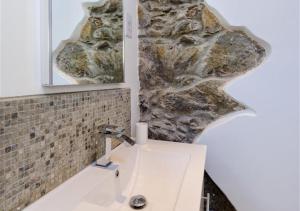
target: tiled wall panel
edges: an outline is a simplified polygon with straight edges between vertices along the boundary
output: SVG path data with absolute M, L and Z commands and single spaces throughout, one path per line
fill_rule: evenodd
M 0 211 L 20 210 L 64 182 L 87 166 L 103 153 L 104 143 L 97 132 L 97 125 L 109 123 L 118 125 L 126 128 L 127 133 L 130 133 L 130 89 L 117 89 L 113 90 L 82 92 L 59 94 L 33 96 L 18 98 L 4 98 L 0 99 Z

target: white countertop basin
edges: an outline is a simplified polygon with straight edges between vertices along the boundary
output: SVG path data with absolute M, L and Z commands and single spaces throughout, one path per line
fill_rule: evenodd
M 147 206 L 141 210 L 148 211 L 199 211 L 200 207 L 206 152 L 206 147 L 201 145 L 194 145 L 150 140 L 144 145 L 127 146 L 126 144 L 120 145 L 117 149 L 112 152 L 112 158 L 113 164 L 107 168 L 103 168 L 92 165 L 88 167 L 28 207 L 23 211 L 120 211 L 132 211 L 129 205 L 130 198 L 135 195 L 142 195 L 146 197 L 147 201 Z M 117 171 L 119 172 L 119 176 L 115 177 Z

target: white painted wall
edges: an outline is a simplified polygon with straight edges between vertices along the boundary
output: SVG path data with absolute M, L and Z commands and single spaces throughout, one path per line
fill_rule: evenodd
M 299 165 L 298 161 L 299 93 L 298 44 L 299 13 L 298 0 L 279 0 L 275 2 L 270 0 L 261 1 L 257 0 L 248 1 L 230 0 L 208 0 L 209 4 L 217 9 L 231 25 L 245 25 L 256 35 L 266 40 L 272 47 L 272 53 L 265 63 L 258 68 L 256 72 L 230 85 L 227 89 L 228 93 L 256 110 L 258 116 L 254 117 L 245 116 L 235 119 L 230 122 L 206 131 L 199 141 L 208 145 L 208 153 L 207 170 L 228 196 L 239 211 L 297 211 Z M 39 0 L 0 0 L 2 4 L 1 15 L 1 55 L 0 60 L 2 77 L 0 89 L 0 96 L 13 96 L 57 92 L 75 91 L 91 89 L 112 88 L 108 86 L 98 86 L 43 88 L 40 84 L 39 43 Z M 126 39 L 126 84 L 119 87 L 132 87 L 132 114 L 133 124 L 138 118 L 138 89 L 136 20 L 134 26 L 134 39 Z M 125 0 L 125 9 L 136 19 L 136 0 Z
M 28 95 L 40 94 L 47 93 L 66 92 L 101 89 L 106 89 L 124 87 L 128 87 L 132 89 L 132 127 L 139 118 L 138 103 L 137 104 L 139 86 L 137 60 L 137 22 L 136 3 L 132 0 L 124 0 L 124 14 L 130 13 L 133 18 L 133 39 L 126 39 L 125 54 L 125 77 L 126 83 L 118 85 L 100 85 L 78 86 L 70 86 L 46 88 L 41 86 L 40 41 L 40 0 L 0 0 L 1 5 L 0 16 L 1 23 L 0 26 L 0 56 L 0 97 L 4 97 Z M 134 133 L 134 126 L 132 128 Z
M 236 0 L 206 0 L 209 4 L 219 11 L 231 25 L 245 26 L 257 36 L 267 41 L 272 47 L 272 52 L 268 59 L 254 73 L 236 81 L 227 88 L 227 92 L 237 99 L 247 104 L 257 112 L 256 117 L 243 116 L 208 130 L 200 137 L 200 142 L 208 145 L 208 152 L 207 171 L 228 196 L 239 211 L 298 211 L 299 191 L 299 165 L 298 161 L 299 149 L 299 55 L 299 0 L 279 0 L 275 1 L 267 0 L 263 1 L 259 0 L 244 1 Z

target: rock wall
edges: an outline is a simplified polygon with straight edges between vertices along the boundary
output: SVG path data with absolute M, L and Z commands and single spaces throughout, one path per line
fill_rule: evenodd
M 139 65 L 139 72 L 141 85 L 140 96 L 141 120 L 149 123 L 149 134 L 151 138 L 170 141 L 192 143 L 195 137 L 203 132 L 209 124 L 230 113 L 243 110 L 247 107 L 226 94 L 223 90 L 225 84 L 235 78 L 244 74 L 261 63 L 266 55 L 266 49 L 244 31 L 223 25 L 221 20 L 213 13 L 203 0 L 139 0 L 139 48 L 140 52 Z
M 87 12 L 87 16 L 84 20 L 82 26 L 81 23 L 79 33 L 76 29 L 74 33 L 75 39 L 71 38 L 63 42 L 56 51 L 55 64 L 59 69 L 76 80 L 79 84 L 92 83 L 119 83 L 124 82 L 123 63 L 123 13 L 122 0 L 100 0 L 99 2 L 93 3 L 85 3 L 84 7 Z

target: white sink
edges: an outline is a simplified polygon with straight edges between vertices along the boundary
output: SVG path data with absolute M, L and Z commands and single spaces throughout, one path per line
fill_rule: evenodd
M 199 211 L 200 206 L 206 151 L 206 146 L 184 144 L 149 140 L 146 145 L 141 145 L 129 146 L 123 144 L 113 151 L 112 156 L 113 164 L 107 168 L 101 168 L 93 165 L 88 167 L 42 198 L 25 209 L 25 211 L 99 211 L 132 211 L 129 205 L 130 198 L 135 195 L 142 195 L 146 197 L 147 205 L 143 210 L 148 211 Z M 116 178 L 116 171 L 120 173 Z

